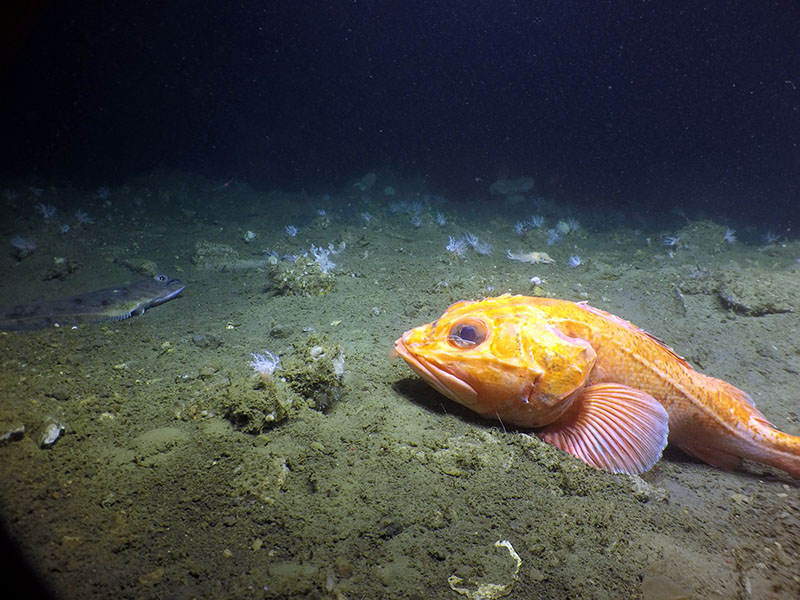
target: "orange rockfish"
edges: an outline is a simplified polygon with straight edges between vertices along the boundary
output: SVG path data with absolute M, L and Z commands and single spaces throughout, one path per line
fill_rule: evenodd
M 395 343 L 395 350 L 417 374 L 444 395 L 482 415 L 525 428 L 536 428 L 538 437 L 600 469 L 618 473 L 639 473 L 649 470 L 658 460 L 668 440 L 695 457 L 715 466 L 733 469 L 744 458 L 771 465 L 800 479 L 800 438 L 776 430 L 756 408 L 746 393 L 725 382 L 697 372 L 668 346 L 625 320 L 581 302 L 507 295 L 476 302 L 457 301 L 438 320 L 406 332 Z

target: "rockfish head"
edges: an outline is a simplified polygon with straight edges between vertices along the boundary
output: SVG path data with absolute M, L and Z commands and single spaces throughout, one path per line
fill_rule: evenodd
M 582 389 L 596 358 L 595 352 L 587 341 L 566 335 L 549 322 L 545 313 L 530 297 L 504 295 L 477 302 L 460 301 L 454 304 L 436 321 L 407 331 L 395 343 L 395 350 L 417 374 L 442 394 L 488 418 L 497 418 L 520 427 L 541 427 L 556 421 L 570 406 Z

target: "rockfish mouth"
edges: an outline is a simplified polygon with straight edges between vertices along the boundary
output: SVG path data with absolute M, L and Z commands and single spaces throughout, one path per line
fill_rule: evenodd
M 412 347 L 407 342 L 407 337 L 413 332 L 409 331 L 395 342 L 395 354 L 406 361 L 413 371 L 441 394 L 457 402 L 470 406 L 469 399 L 477 400 L 477 391 L 463 380 L 437 365 L 415 354 Z

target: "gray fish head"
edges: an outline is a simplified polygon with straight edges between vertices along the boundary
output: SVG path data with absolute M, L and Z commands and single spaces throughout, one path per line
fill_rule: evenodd
M 161 273 L 154 276 L 153 279 L 157 291 L 157 295 L 149 305 L 152 306 L 166 302 L 178 296 L 185 288 L 185 284 L 178 279 L 174 279 L 165 274 Z

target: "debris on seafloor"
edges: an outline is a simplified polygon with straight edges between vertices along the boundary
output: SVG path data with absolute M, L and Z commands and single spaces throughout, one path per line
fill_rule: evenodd
M 38 444 L 41 449 L 49 449 L 59 440 L 66 430 L 65 426 L 61 422 L 51 420 L 47 422 L 39 439 Z
M 534 264 L 550 264 L 556 262 L 545 252 L 521 252 L 514 253 L 508 250 L 506 255 L 509 259 L 525 263 Z
M 12 427 L 0 435 L 0 447 L 4 446 L 13 442 L 23 439 L 25 432 L 25 428 L 24 424 L 23 424 L 16 427 Z
M 793 273 L 767 271 L 755 267 L 746 269 L 738 268 L 723 272 L 715 272 L 694 268 L 679 282 L 677 291 L 679 299 L 685 304 L 684 294 L 691 295 L 697 294 L 716 295 L 723 308 L 739 315 L 756 317 L 766 315 L 793 312 L 796 307 L 796 300 L 798 296 L 798 283 Z
M 503 547 L 507 549 L 511 557 L 516 563 L 515 569 L 511 576 L 510 580 L 503 584 L 493 583 L 479 583 L 472 589 L 464 587 L 457 587 L 462 583 L 463 579 L 455 575 L 451 575 L 448 579 L 448 584 L 452 590 L 472 600 L 493 600 L 507 596 L 511 593 L 512 589 L 517 580 L 522 561 L 520 557 L 508 540 L 497 540 L 494 545 L 495 549 Z
M 230 246 L 225 244 L 221 244 L 207 241 L 198 241 L 195 246 L 195 251 L 191 259 L 192 263 L 201 268 L 206 269 L 220 271 L 228 271 L 240 261 L 239 253 Z
M 663 575 L 647 575 L 642 583 L 642 592 L 644 600 L 688 600 L 689 596 L 683 587 Z

